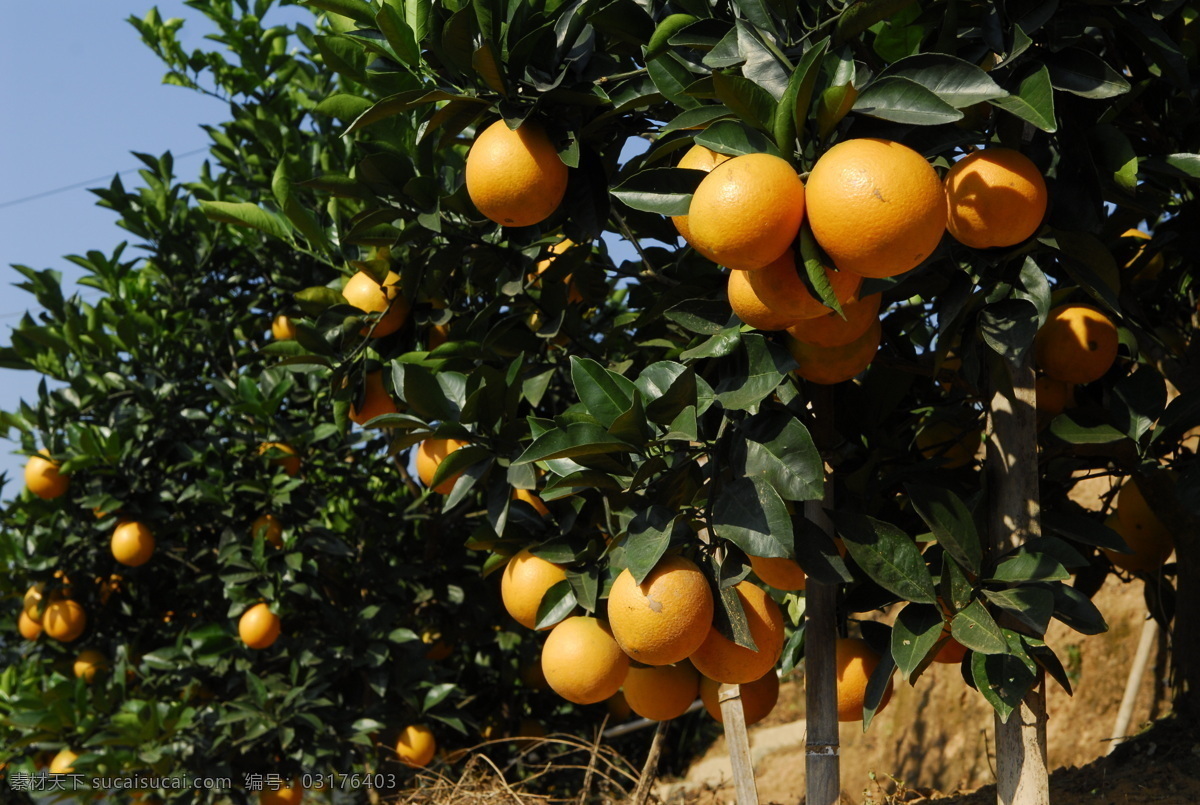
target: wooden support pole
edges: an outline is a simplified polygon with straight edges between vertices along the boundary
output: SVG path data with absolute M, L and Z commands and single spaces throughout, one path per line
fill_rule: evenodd
M 809 578 L 806 587 L 805 628 L 805 681 L 807 742 L 806 753 L 806 805 L 836 805 L 840 800 L 840 743 L 837 704 L 836 653 L 838 588 Z M 831 450 L 834 431 L 832 398 L 828 387 L 814 388 L 813 405 L 815 443 L 823 453 Z M 832 537 L 833 529 L 826 513 L 834 504 L 832 479 L 827 465 L 823 500 L 805 503 L 805 517 Z
M 1114 749 L 1126 739 L 1136 699 L 1152 650 L 1157 645 L 1158 623 L 1152 618 L 1148 618 L 1144 624 L 1143 630 L 1129 674 L 1114 728 L 1112 739 L 1106 754 L 1111 754 Z
M 740 693 L 740 686 L 722 682 L 718 689 L 718 696 L 727 744 L 732 767 L 732 773 L 738 805 L 759 805 L 747 730 Z
M 1002 553 L 1040 535 L 1040 505 L 1034 377 L 1031 348 L 1021 358 L 1007 363 L 1012 382 L 1010 390 L 1005 378 L 995 376 L 989 408 L 989 437 L 986 462 L 991 510 L 989 520 L 990 546 L 993 553 Z M 1045 805 L 1049 804 L 1044 674 L 1039 674 L 1039 681 L 1005 723 L 995 716 L 997 797 L 998 805 Z

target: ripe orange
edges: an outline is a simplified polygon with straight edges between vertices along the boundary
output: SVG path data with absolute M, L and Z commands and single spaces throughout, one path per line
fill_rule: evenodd
M 839 638 L 836 642 L 837 687 L 838 703 L 838 719 L 842 722 L 862 721 L 868 681 L 880 661 L 879 656 L 864 640 L 857 638 Z M 890 699 L 893 689 L 893 685 L 890 679 L 878 711 L 882 711 Z
M 787 328 L 788 334 L 798 341 L 820 347 L 830 347 L 841 346 L 854 341 L 864 333 L 878 320 L 882 296 L 877 293 L 858 300 L 848 300 L 842 304 L 845 317 L 832 310 L 820 316 L 800 321 Z M 845 272 L 839 272 L 839 275 L 856 276 Z
M 421 481 L 426 487 L 430 486 L 434 475 L 442 461 L 451 453 L 467 445 L 468 442 L 456 439 L 448 439 L 428 438 L 420 443 L 417 450 L 415 460 L 416 470 Z M 436 493 L 446 495 L 452 491 L 455 484 L 462 473 L 460 472 L 445 479 L 432 489 Z
M 752 682 L 772 670 L 781 654 L 785 637 L 783 615 L 779 607 L 762 588 L 748 581 L 741 581 L 735 588 L 744 609 L 749 630 L 757 650 L 740 646 L 725 637 L 715 628 L 710 628 L 704 642 L 690 657 L 693 664 L 705 676 L 716 681 L 737 684 Z
M 549 256 L 535 264 L 535 274 L 529 276 L 530 283 L 537 280 L 540 275 L 550 268 L 555 258 L 576 245 L 569 239 L 565 238 L 549 247 Z M 568 285 L 568 303 L 583 302 L 583 297 L 577 286 L 572 279 L 572 275 L 566 275 L 561 280 Z
M 1045 323 L 1038 331 L 1034 341 L 1035 360 L 1047 377 L 1069 383 L 1084 384 L 1097 380 L 1105 374 L 1115 361 L 1119 342 L 1117 328 L 1108 317 L 1091 307 L 1077 304 L 1068 304 L 1051 310 Z
M 980 448 L 982 431 L 977 428 L 964 428 L 949 420 L 939 420 L 923 426 L 916 436 L 915 442 L 922 455 L 930 459 L 941 459 L 943 468 L 956 469 L 973 462 Z
M 410 307 L 399 286 L 400 277 L 394 271 L 389 271 L 382 284 L 376 281 L 374 277 L 363 271 L 359 271 L 348 280 L 343 288 L 342 293 L 349 305 L 369 314 L 383 314 L 372 330 L 372 324 L 366 324 L 360 330 L 360 334 L 378 338 L 386 336 L 398 330 L 407 320 Z
M 62 642 L 72 642 L 82 634 L 87 624 L 87 614 L 83 607 L 72 599 L 58 599 L 50 602 L 45 608 L 42 619 L 42 626 L 48 636 Z
M 278 315 L 273 319 L 271 327 L 272 336 L 277 340 L 294 340 L 296 337 L 296 327 L 289 317 L 282 315 Z
M 304 799 L 304 789 L 294 780 L 273 790 L 269 788 L 262 790 L 259 794 L 259 805 L 299 805 Z
M 259 445 L 257 454 L 262 455 L 269 452 L 273 449 L 288 455 L 284 457 L 270 459 L 270 464 L 282 467 L 285 473 L 291 476 L 297 475 L 301 467 L 301 458 L 296 454 L 296 450 L 288 444 L 277 442 L 267 442 Z
M 1044 376 L 1040 376 L 1035 380 L 1036 407 L 1038 411 L 1050 417 L 1057 416 L 1070 407 L 1074 407 L 1074 388 L 1072 384 Z
M 436 751 L 436 740 L 431 730 L 423 725 L 408 725 L 400 733 L 395 746 L 395 750 L 401 762 L 413 767 L 424 767 L 432 760 Z
M 853 139 L 836 144 L 818 159 L 810 174 L 807 184 L 809 222 L 818 243 L 832 259 L 838 269 L 876 278 L 896 276 L 915 267 L 936 250 L 946 226 L 946 202 L 941 180 L 923 156 L 902 144 L 880 139 Z
M 1118 532 L 1135 553 L 1129 554 L 1105 551 L 1114 565 L 1133 572 L 1156 573 L 1174 551 L 1174 537 L 1146 500 L 1136 481 L 1130 478 L 1121 488 L 1117 495 L 1115 523 L 1111 516 L 1105 524 Z
M 1047 187 L 1041 174 L 1031 160 L 1019 151 L 1001 146 L 977 151 L 957 161 L 947 173 L 944 182 L 948 211 L 946 226 L 951 235 L 966 246 L 979 249 L 1012 246 L 1025 240 L 1035 233 L 1040 226 L 1047 208 Z
M 960 664 L 968 651 L 967 647 L 960 643 L 952 637 L 949 638 L 934 657 L 933 661 L 938 663 L 949 664 Z M 943 628 L 943 636 L 949 636 L 950 632 L 950 628 L 948 624 Z
M 118 562 L 131 567 L 138 567 L 148 562 L 154 551 L 156 543 L 152 532 L 145 524 L 137 521 L 122 521 L 116 527 L 111 538 L 111 550 L 114 557 Z
M 281 548 L 283 543 L 282 538 L 282 523 L 272 514 L 267 513 L 261 515 L 253 521 L 251 528 L 251 535 L 255 538 L 263 538 L 275 548 Z
M 800 276 L 794 257 L 794 252 L 789 248 L 776 260 L 762 269 L 754 271 L 731 271 L 727 291 L 731 307 L 743 322 L 759 330 L 781 330 L 806 319 L 813 319 L 833 312 L 811 293 Z M 825 270 L 839 303 L 855 299 L 863 278 L 853 273 Z
M 502 601 L 509 614 L 522 625 L 531 629 L 535 628 L 538 608 L 545 593 L 555 584 L 566 579 L 566 574 L 562 567 L 532 554 L 528 548 L 522 550 L 510 559 L 503 572 L 501 584 Z
M 42 618 L 41 613 L 41 606 L 44 595 L 45 586 L 45 582 L 37 582 L 29 587 L 23 598 L 23 612 L 34 622 L 40 624 Z
M 685 169 L 699 170 L 709 172 L 718 165 L 730 159 L 730 156 L 713 151 L 705 146 L 695 143 L 681 158 L 677 167 Z M 673 224 L 686 242 L 691 243 L 691 239 L 687 215 L 672 216 Z
M 806 576 L 799 564 L 792 559 L 785 558 L 761 557 L 749 555 L 748 559 L 755 574 L 765 583 L 777 589 L 785 591 L 793 591 L 804 590 L 806 585 Z
M 538 224 L 550 216 L 562 201 L 568 183 L 568 169 L 559 157 L 553 144 L 541 126 L 527 121 L 514 131 L 502 120 L 498 120 L 479 133 L 467 156 L 465 170 L 466 188 L 473 203 L 484 216 L 501 225 L 518 227 Z
M 108 667 L 107 659 L 103 653 L 93 649 L 85 649 L 78 654 L 73 664 L 74 677 L 83 679 L 86 684 L 92 684 L 97 673 L 103 673 Z
M 545 504 L 537 494 L 531 490 L 514 488 L 511 496 L 513 500 L 519 500 L 528 504 L 538 512 L 543 518 L 549 514 L 549 510 Z
M 622 650 L 632 658 L 646 665 L 667 665 L 679 662 L 694 652 L 704 640 L 711 626 L 713 615 L 713 597 L 707 579 L 694 562 L 680 555 L 664 556 L 639 586 L 628 569 L 622 571 L 612 585 L 608 598 L 607 613 L 614 635 Z
M 778 700 L 780 685 L 779 677 L 773 669 L 758 679 L 741 685 L 739 693 L 742 701 L 743 715 L 747 726 L 753 725 L 766 717 L 774 708 Z M 723 716 L 720 708 L 719 691 L 720 683 L 705 677 L 700 678 L 700 697 L 709 715 L 719 723 L 723 723 Z
M 657 721 L 666 721 L 683 715 L 696 699 L 699 692 L 700 674 L 689 664 L 685 662 L 679 664 L 649 667 L 630 667 L 623 688 L 626 701 L 632 711 L 644 718 Z
M 69 485 L 69 476 L 59 472 L 59 464 L 50 459 L 49 451 L 42 450 L 39 455 L 30 456 L 24 470 L 24 477 L 27 488 L 37 497 L 48 500 L 59 497 L 65 493 Z
M 47 770 L 49 774 L 70 774 L 74 772 L 73 765 L 79 755 L 67 748 L 62 748 L 51 760 Z
M 22 637 L 28 640 L 35 640 L 39 637 L 43 630 L 41 623 L 31 618 L 26 610 L 22 610 L 19 615 L 18 620 L 18 630 Z
M 364 384 L 365 386 L 363 401 L 361 410 L 357 409 L 352 401 L 349 413 L 349 418 L 358 425 L 362 426 L 375 417 L 387 414 L 397 413 L 397 406 L 385 387 L 381 370 L 366 373 Z
M 794 168 L 784 159 L 768 154 L 747 154 L 730 159 L 714 167 L 695 190 L 689 208 L 690 243 L 699 253 L 719 264 L 738 270 L 753 270 L 767 266 L 779 258 L 794 242 L 805 213 L 805 188 Z
M 547 682 L 553 690 L 565 699 L 578 704 L 598 703 L 610 697 L 620 689 L 629 669 L 629 658 L 616 643 L 608 626 L 595 618 L 583 616 L 571 616 L 555 626 L 544 643 L 542 654 L 542 666 Z
M 614 722 L 622 722 L 628 720 L 633 712 L 627 701 L 623 692 L 619 690 L 605 701 L 606 707 L 610 717 Z
M 851 379 L 866 369 L 875 358 L 882 336 L 881 323 L 876 319 L 858 338 L 844 345 L 828 347 L 823 347 L 798 341 L 789 336 L 787 345 L 798 366 L 794 371 L 796 375 L 812 382 L 824 385 L 831 385 Z
M 241 615 L 238 625 L 239 638 L 251 649 L 266 649 L 275 643 L 281 632 L 281 619 L 271 611 L 266 603 L 258 603 L 249 608 Z

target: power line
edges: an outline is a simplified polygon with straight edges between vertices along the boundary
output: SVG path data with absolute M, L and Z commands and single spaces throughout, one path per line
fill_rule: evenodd
M 38 193 L 6 202 L 0 203 L 0 209 L 18 205 L 49 196 L 87 186 L 97 182 L 101 182 L 110 178 L 111 174 L 106 175 Z M 204 147 L 174 156 L 176 160 L 181 159 L 207 151 L 209 147 Z M 119 171 L 116 175 L 125 175 L 143 169 L 138 167 L 134 167 L 123 171 Z

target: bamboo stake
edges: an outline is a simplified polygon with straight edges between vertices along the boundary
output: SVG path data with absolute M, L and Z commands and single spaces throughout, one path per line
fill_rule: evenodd
M 748 735 L 740 693 L 740 686 L 722 682 L 718 689 L 718 695 L 726 739 L 732 767 L 732 774 L 738 805 L 759 805 L 750 750 Z
M 1158 623 L 1152 618 L 1148 618 L 1145 622 L 1137 650 L 1129 674 L 1113 732 L 1113 737 L 1106 754 L 1110 754 L 1126 739 L 1138 691 L 1147 666 L 1151 652 L 1157 641 Z
M 810 578 L 806 586 L 805 629 L 805 679 L 807 742 L 806 755 L 806 805 L 836 805 L 840 800 L 839 723 L 837 713 L 836 646 L 838 586 L 825 584 Z M 813 405 L 816 445 L 824 452 L 831 448 L 833 404 L 829 387 L 814 388 Z M 825 512 L 834 505 L 831 469 L 827 466 L 823 500 L 805 502 L 805 516 L 831 536 L 834 530 Z
M 1012 397 L 1007 396 L 1002 383 L 994 383 L 989 407 L 990 433 L 986 462 L 991 510 L 989 520 L 990 544 L 993 552 L 1001 553 L 1040 535 L 1036 416 L 1035 405 L 1034 374 L 1030 348 L 1018 359 L 1007 364 L 1012 380 Z M 997 797 L 999 805 L 1049 805 L 1044 674 L 1039 673 L 1039 682 L 1004 723 L 995 716 Z

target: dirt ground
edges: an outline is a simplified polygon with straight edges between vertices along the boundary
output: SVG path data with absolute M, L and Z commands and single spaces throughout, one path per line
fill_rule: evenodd
M 1083 636 L 1055 622 L 1046 638 L 1064 663 L 1074 688 L 1074 697 L 1048 682 L 1048 751 L 1055 804 L 1123 805 L 1127 803 L 1200 803 L 1200 746 L 1193 731 L 1185 746 L 1154 740 L 1124 747 L 1105 760 L 1130 665 L 1147 618 L 1142 581 L 1124 583 L 1110 576 L 1094 599 L 1110 626 L 1102 635 Z M 978 805 L 995 802 L 995 792 L 931 800 L 943 792 L 973 791 L 994 782 L 993 713 L 979 694 L 963 685 L 959 666 L 935 665 L 914 686 L 898 683 L 892 701 L 864 735 L 855 724 L 842 725 L 841 772 L 844 802 L 867 805 L 902 802 L 937 803 L 941 805 Z M 757 753 L 755 767 L 760 802 L 794 803 L 804 801 L 804 750 L 802 728 L 791 735 L 792 744 Z M 693 803 L 733 803 L 727 772 L 714 775 L 713 770 L 723 768 L 724 740 L 719 740 L 693 765 L 686 781 L 677 781 L 666 800 Z M 1130 732 L 1140 732 L 1164 714 L 1164 671 L 1161 660 L 1148 669 L 1139 690 Z M 800 682 L 788 681 L 782 686 L 780 704 L 770 718 L 750 729 L 753 748 L 756 734 L 770 734 L 777 744 L 782 725 L 803 718 L 804 691 Z

